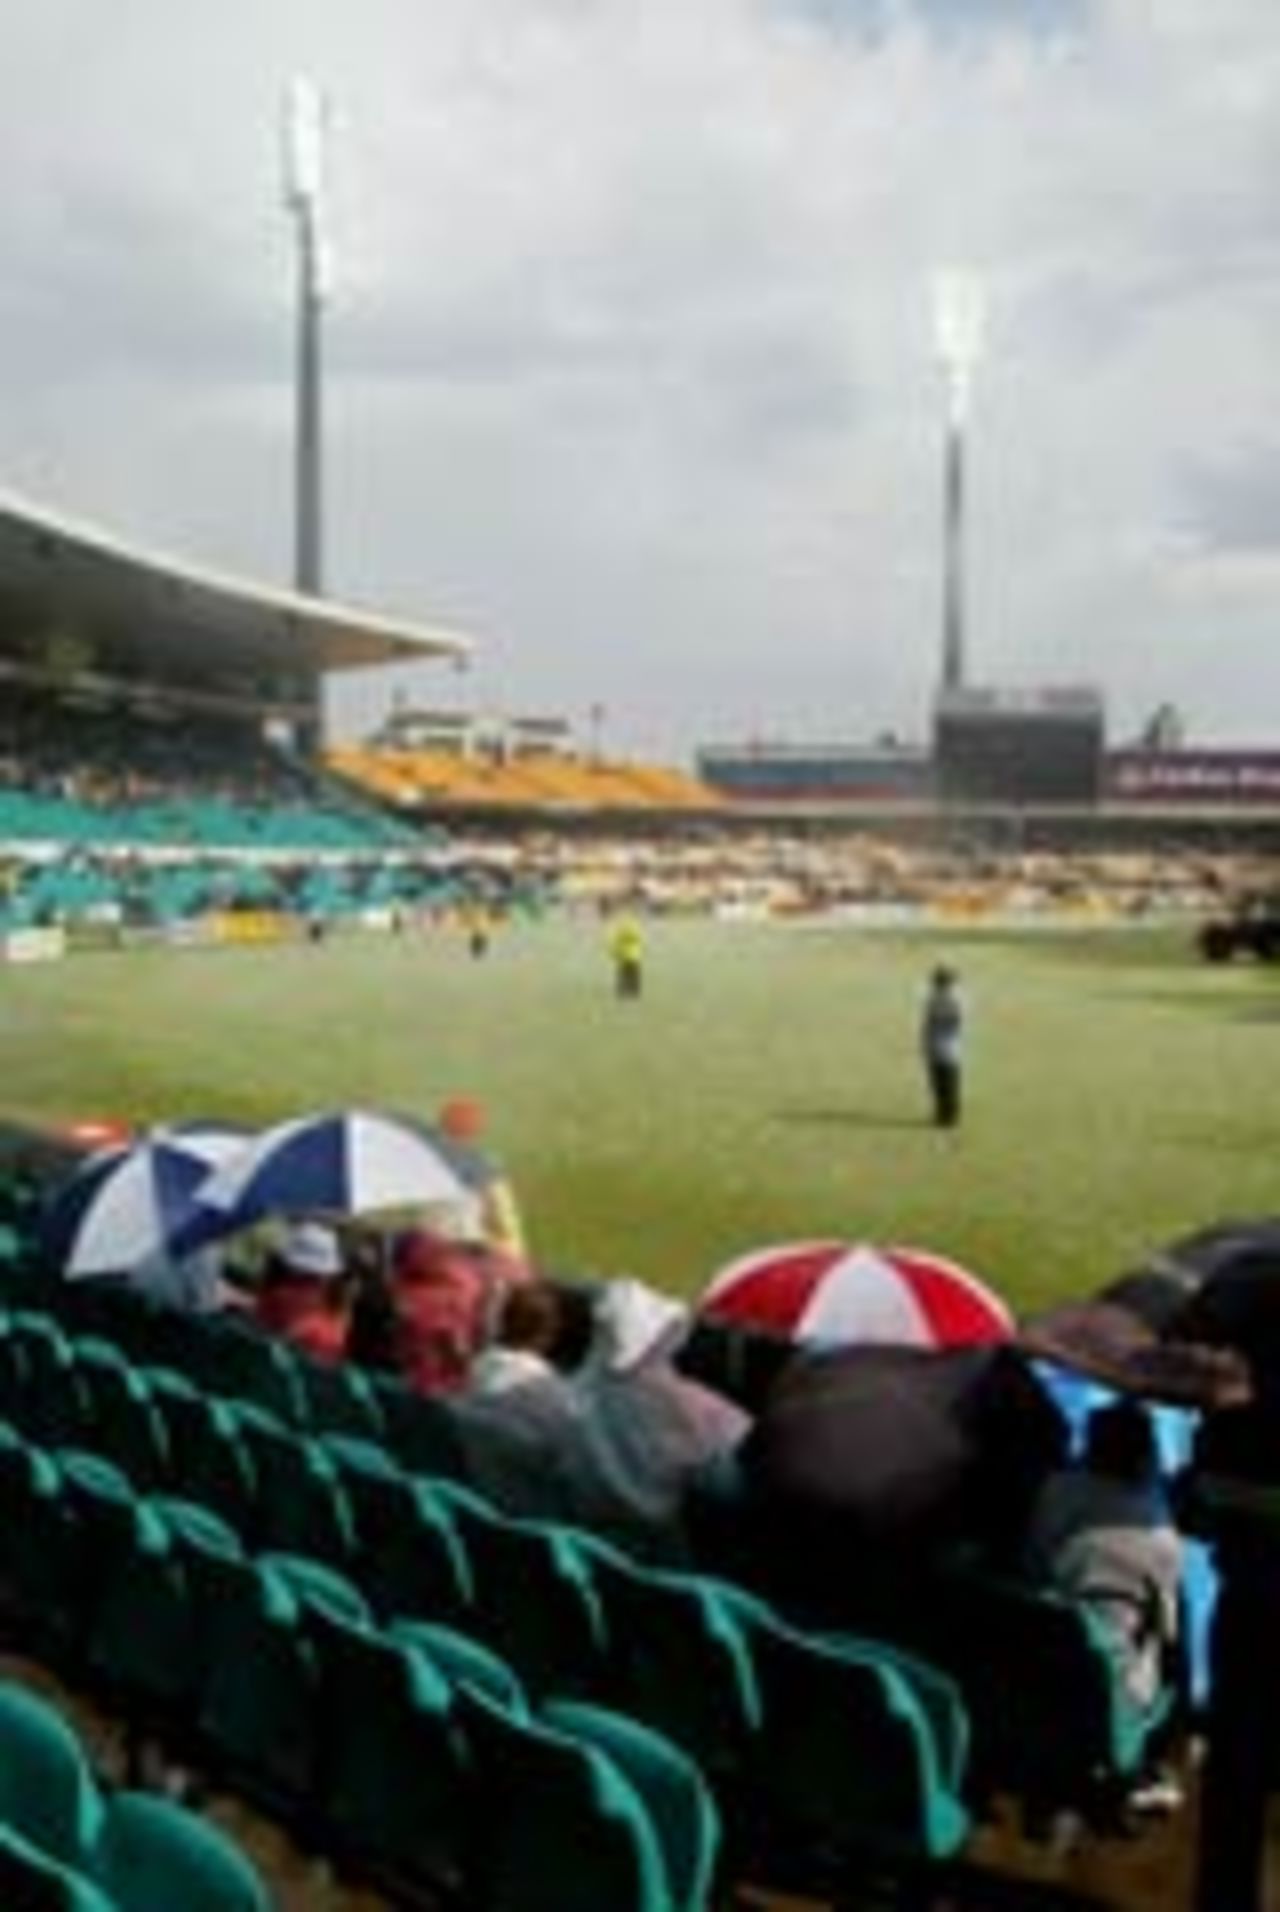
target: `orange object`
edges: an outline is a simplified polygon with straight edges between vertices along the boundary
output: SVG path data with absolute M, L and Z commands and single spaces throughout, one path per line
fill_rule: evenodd
M 483 1131 L 485 1118 L 482 1105 L 473 1098 L 453 1097 L 442 1104 L 439 1113 L 439 1125 L 444 1134 L 458 1141 L 474 1141 Z

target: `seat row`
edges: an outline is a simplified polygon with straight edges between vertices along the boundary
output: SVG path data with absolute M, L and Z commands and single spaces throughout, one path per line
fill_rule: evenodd
M 22 1436 L 0 1452 L 0 1481 L 19 1494 L 11 1528 L 41 1541 L 11 1563 L 29 1610 L 63 1618 L 61 1645 L 93 1627 L 81 1604 L 96 1583 L 85 1535 L 102 1534 L 101 1498 L 86 1502 L 85 1469 L 96 1464 L 64 1443 L 95 1441 L 126 1466 L 132 1448 L 148 1457 L 134 1482 L 171 1510 L 174 1490 L 196 1498 L 237 1546 L 304 1557 L 348 1578 L 364 1612 L 383 1629 L 417 1621 L 463 1629 L 506 1658 L 534 1700 L 575 1698 L 620 1709 L 669 1735 L 707 1771 L 729 1826 L 734 1860 L 776 1866 L 779 1852 L 823 1844 L 850 1862 L 863 1853 L 924 1861 L 956 1850 L 968 1827 L 961 1801 L 968 1728 L 953 1686 L 922 1663 L 865 1642 L 805 1636 L 745 1592 L 708 1577 L 648 1570 L 596 1537 L 567 1527 L 506 1517 L 455 1482 L 407 1475 L 377 1447 L 342 1435 L 314 1441 L 295 1435 L 251 1405 L 209 1400 L 172 1377 L 127 1369 L 128 1392 L 116 1399 L 120 1376 L 98 1346 L 74 1346 L 71 1370 L 93 1378 L 69 1389 L 71 1418 L 52 1430 L 50 1399 L 40 1399 L 43 1476 Z M 146 1641 L 137 1680 L 155 1685 L 165 1631 L 159 1616 L 138 1634 L 143 1593 L 131 1584 L 95 1611 L 113 1623 L 111 1658 L 119 1666 L 133 1637 Z M 147 1574 L 180 1579 L 195 1513 L 184 1509 L 177 1561 Z M 186 1624 L 171 1627 L 178 1690 L 190 1672 Z M 34 1437 L 22 1414 L 41 1397 L 20 1387 L 1 1405 Z M 751 1833 L 785 1826 L 787 1831 L 754 1853 Z M 169 1443 L 167 1471 L 156 1460 L 156 1432 Z M 291 1735 L 278 1721 L 266 1738 L 284 1744 Z M 150 1546 L 162 1558 L 166 1550 L 152 1520 Z M 140 1396 L 147 1436 L 135 1438 Z M 242 1641 L 234 1665 L 257 1648 Z
M 467 1471 L 445 1406 L 375 1385 L 357 1371 L 325 1370 L 264 1338 L 151 1309 L 124 1309 L 143 1346 L 184 1356 L 203 1384 L 131 1363 L 105 1337 L 68 1337 L 40 1311 L 0 1312 L 0 1410 L 51 1446 L 91 1439 L 142 1486 L 179 1492 L 213 1507 L 250 1543 L 310 1554 L 357 1573 L 378 1612 L 415 1612 L 428 1599 L 432 1613 L 473 1626 L 476 1604 L 454 1530 L 466 1495 L 453 1494 L 453 1519 L 445 1513 L 444 1482 Z M 1066 1806 L 1107 1817 L 1170 1713 L 1168 1692 L 1140 1711 L 1130 1704 L 1106 1637 L 1083 1605 L 1023 1583 L 950 1568 L 926 1574 L 917 1565 L 907 1586 L 888 1585 L 883 1571 L 859 1575 L 847 1627 L 944 1668 L 959 1687 L 974 1731 L 966 1790 L 971 1806 L 1008 1791 L 1038 1811 Z M 609 1553 L 580 1536 L 566 1546 L 524 1534 L 528 1521 L 496 1525 L 523 1535 L 514 1570 L 555 1580 L 546 1606 L 504 1599 L 502 1572 L 477 1604 L 505 1648 L 517 1632 L 517 1655 L 544 1689 L 578 1690 L 592 1680 L 590 1601 L 564 1586 L 566 1558 Z M 332 1392 L 328 1419 L 311 1400 L 310 1423 L 298 1413 L 296 1390 L 320 1373 Z M 364 1390 L 374 1416 L 403 1398 L 402 1438 L 394 1439 L 386 1422 L 350 1411 Z M 230 1377 L 255 1384 L 252 1401 L 211 1398 L 207 1391 Z M 291 1414 L 291 1425 L 262 1405 L 273 1398 Z M 562 1630 L 542 1626 L 548 1605 Z
M 701 1912 L 710 1902 L 720 1829 L 711 1794 L 692 1760 L 635 1720 L 571 1701 L 534 1704 L 511 1669 L 477 1643 L 428 1622 L 383 1628 L 352 1583 L 320 1563 L 289 1554 L 249 1555 L 215 1515 L 176 1498 L 135 1498 L 119 1469 L 84 1451 L 35 1449 L 0 1423 L 0 1576 L 18 1635 L 129 1720 L 135 1756 L 148 1748 L 251 1801 L 292 1827 L 307 1847 L 382 1885 L 396 1901 L 518 1912 L 587 1912 L 607 1903 L 622 1912 Z
M 192 1811 L 153 1793 L 102 1789 L 76 1731 L 56 1708 L 16 1682 L 0 1682 L 0 1902 L 9 1908 L 64 1907 L 67 1912 L 223 1912 L 270 1912 L 270 1894 L 249 1859 L 227 1835 Z

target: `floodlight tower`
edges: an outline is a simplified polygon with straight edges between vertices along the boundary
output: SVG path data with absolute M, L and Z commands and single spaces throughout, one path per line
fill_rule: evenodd
M 939 274 L 934 287 L 934 340 L 946 383 L 947 407 L 944 455 L 942 690 L 958 689 L 965 681 L 965 578 L 966 440 L 973 380 L 982 349 L 985 314 L 983 293 L 979 281 L 970 273 L 952 270 Z
M 323 589 L 323 455 L 321 338 L 323 306 L 327 292 L 328 267 L 322 208 L 327 101 L 313 81 L 299 77 L 290 82 L 284 107 L 284 201 L 294 223 L 297 249 L 297 315 L 294 520 L 294 582 L 298 590 L 317 595 Z

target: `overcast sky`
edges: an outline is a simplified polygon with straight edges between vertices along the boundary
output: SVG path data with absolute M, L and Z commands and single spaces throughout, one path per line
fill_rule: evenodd
M 0 0 L 0 485 L 188 558 L 275 581 L 290 565 L 292 260 L 279 183 L 279 100 L 290 74 L 310 73 L 332 96 L 329 207 L 336 276 L 328 314 L 329 586 L 337 595 L 475 635 L 475 666 L 411 673 L 423 699 L 517 712 L 604 713 L 605 743 L 683 761 L 699 739 L 922 736 L 938 661 L 941 378 L 930 335 L 932 275 L 956 263 L 980 272 L 990 308 L 971 426 L 970 667 L 975 679 L 1103 683 L 1116 739 L 1169 699 L 1201 740 L 1280 742 L 1280 9 L 1274 0 L 228 0 Z M 343 729 L 387 701 L 367 680 L 341 700 Z

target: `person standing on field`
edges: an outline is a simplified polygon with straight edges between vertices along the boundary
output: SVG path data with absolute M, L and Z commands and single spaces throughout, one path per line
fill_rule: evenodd
M 620 999 L 636 999 L 642 994 L 644 947 L 643 932 L 635 918 L 627 916 L 617 923 L 609 938 L 609 950 L 613 965 L 615 996 Z
M 932 973 L 924 1001 L 920 1029 L 921 1050 L 928 1082 L 935 1126 L 949 1128 L 959 1126 L 962 1105 L 962 1074 L 964 1031 L 964 1008 L 955 971 L 940 965 Z

